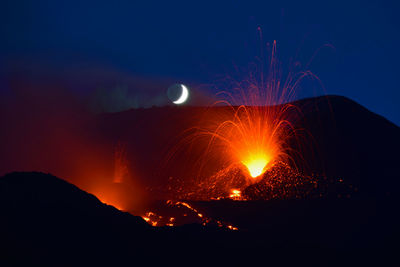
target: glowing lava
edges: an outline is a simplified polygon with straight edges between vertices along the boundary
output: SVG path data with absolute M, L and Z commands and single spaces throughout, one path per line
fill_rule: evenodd
M 241 164 L 245 166 L 244 170 L 250 184 L 255 182 L 254 178 L 259 177 L 277 161 L 289 162 L 291 157 L 287 154 L 291 149 L 289 142 L 296 135 L 296 131 L 292 125 L 292 118 L 296 117 L 299 110 L 296 106 L 289 104 L 300 81 L 310 73 L 302 72 L 295 74 L 289 73 L 285 81 L 281 81 L 281 73 L 279 63 L 276 58 L 276 42 L 273 43 L 270 63 L 267 74 L 261 72 L 259 77 L 251 72 L 247 80 L 239 81 L 231 81 L 232 85 L 226 86 L 232 88 L 231 92 L 221 91 L 218 95 L 222 99 L 215 102 L 216 106 L 225 106 L 229 108 L 219 108 L 217 114 L 209 114 L 208 118 L 213 118 L 204 126 L 198 128 L 197 137 L 205 137 L 209 139 L 208 146 L 204 153 L 204 158 L 213 159 L 219 157 L 223 166 L 229 166 Z
M 206 199 L 237 198 L 231 191 L 233 187 L 243 192 L 246 187 L 259 182 L 263 178 L 263 174 L 279 162 L 295 166 L 295 156 L 301 157 L 300 149 L 302 145 L 301 140 L 304 130 L 294 127 L 294 123 L 301 117 L 301 110 L 291 102 L 303 79 L 308 77 L 316 78 L 311 72 L 290 67 L 283 80 L 281 66 L 276 57 L 276 44 L 274 40 L 269 60 L 269 66 L 257 65 L 252 68 L 245 79 L 237 81 L 229 78 L 224 81 L 228 81 L 220 87 L 228 89 L 219 92 L 217 96 L 218 100 L 204 113 L 204 119 L 197 126 L 187 130 L 185 137 L 181 139 L 181 143 L 194 151 L 195 143 L 204 148 L 199 151 L 199 168 L 196 168 L 197 176 L 193 181 L 194 186 L 188 186 L 185 193 L 185 186 L 178 186 L 187 199 Z
M 231 199 L 236 200 L 241 200 L 242 196 L 241 198 L 241 191 L 237 189 L 233 189 L 232 188 L 231 193 L 229 196 Z
M 259 156 L 259 157 L 250 158 L 249 160 L 241 162 L 247 167 L 251 177 L 255 178 L 259 176 L 264 172 L 267 165 L 270 161 L 267 157 L 263 156 Z
M 196 222 L 204 226 L 216 226 L 221 228 L 225 228 L 231 230 L 238 230 L 238 228 L 230 224 L 217 220 L 208 217 L 201 213 L 195 208 L 190 204 L 186 202 L 180 201 L 167 200 L 165 203 L 166 207 L 169 207 L 169 209 L 174 208 L 177 217 L 163 216 L 158 214 L 158 212 L 149 211 L 141 216 L 147 223 L 154 227 L 158 227 L 169 226 L 169 227 L 178 226 L 188 223 L 190 222 L 184 219 L 190 215 L 195 216 L 188 220 L 192 220 L 190 223 Z M 163 212 L 162 210 L 159 211 Z

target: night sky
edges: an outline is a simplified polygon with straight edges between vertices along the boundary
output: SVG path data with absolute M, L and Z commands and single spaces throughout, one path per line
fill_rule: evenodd
M 298 98 L 323 94 L 336 94 L 349 97 L 400 126 L 400 95 L 398 79 L 400 54 L 399 7 L 396 1 L 334 1 L 330 3 L 323 1 L 184 1 L 180 2 L 162 1 L 0 1 L 0 91 L 5 92 L 9 91 L 16 72 L 23 78 L 51 79 L 55 76 L 68 83 L 65 87 L 78 94 L 87 91 L 87 87 L 98 86 L 92 76 L 85 78 L 85 73 L 98 74 L 100 82 L 104 81 L 104 73 L 114 73 L 111 77 L 140 77 L 146 81 L 160 81 L 155 87 L 164 95 L 170 82 L 181 82 L 190 85 L 209 84 L 233 72 L 235 67 L 245 70 L 260 54 L 266 43 L 277 40 L 278 54 L 284 67 L 294 60 L 306 64 L 315 52 L 320 51 L 309 67 L 323 82 L 325 89 L 317 91 L 304 89 L 297 94 Z M 262 29 L 262 42 L 259 36 L 258 27 Z

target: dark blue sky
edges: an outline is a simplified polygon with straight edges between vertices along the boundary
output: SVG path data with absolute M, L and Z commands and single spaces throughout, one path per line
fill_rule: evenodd
M 233 65 L 245 69 L 260 53 L 260 44 L 257 26 L 261 27 L 265 43 L 277 40 L 279 57 L 285 66 L 298 53 L 297 59 L 304 64 L 322 45 L 329 44 L 335 48 L 323 48 L 310 66 L 311 70 L 321 78 L 327 94 L 337 94 L 349 97 L 400 125 L 400 93 L 398 79 L 400 56 L 399 7 L 396 1 L 306 1 L 184 1 L 180 2 L 162 1 L 1 1 L 0 8 L 0 87 L 7 88 L 9 74 L 17 68 L 32 68 L 32 74 L 37 66 L 59 76 L 68 75 L 65 70 L 75 69 L 79 71 L 82 66 L 98 66 L 128 75 L 196 84 L 209 83 L 233 71 Z M 312 96 L 323 92 L 302 90 L 297 97 Z M 78 87 L 72 90 L 84 90 Z

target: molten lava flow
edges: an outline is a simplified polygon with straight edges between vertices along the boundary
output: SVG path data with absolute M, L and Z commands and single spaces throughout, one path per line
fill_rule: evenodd
M 227 228 L 234 231 L 238 230 L 238 228 L 231 225 L 226 226 L 229 227 Z
M 159 216 L 154 213 L 155 212 L 148 211 L 150 212 L 146 212 L 146 214 L 142 216 L 142 217 L 146 222 L 155 227 L 156 226 L 158 226 L 159 222 L 162 218 L 162 216 Z
M 206 216 L 187 202 L 179 201 L 168 200 L 163 204 L 164 208 L 155 212 L 150 210 L 141 216 L 147 223 L 155 227 L 184 225 L 190 223 L 198 223 L 204 226 L 211 226 L 223 228 L 230 230 L 238 230 L 238 228 L 231 225 L 227 223 L 216 220 Z M 175 214 L 175 217 L 170 217 L 172 210 Z M 165 213 L 166 211 L 168 215 L 165 216 L 159 215 Z
M 237 189 L 233 189 L 232 188 L 231 193 L 229 196 L 231 199 L 236 200 L 241 200 L 241 191 Z

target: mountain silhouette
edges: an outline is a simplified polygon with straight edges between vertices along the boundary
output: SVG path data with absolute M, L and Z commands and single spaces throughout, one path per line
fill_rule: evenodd
M 297 101 L 290 103 L 300 108 L 301 112 L 293 115 L 293 124 L 295 129 L 300 129 L 301 136 L 300 140 L 294 139 L 290 142 L 292 148 L 301 153 L 299 157 L 297 153 L 289 155 L 295 160 L 295 165 L 304 173 L 308 175 L 315 174 L 337 180 L 342 180 L 364 194 L 398 194 L 400 189 L 400 167 L 397 163 L 400 149 L 400 128 L 384 118 L 370 111 L 348 98 L 339 96 L 322 96 Z M 221 112 L 229 114 L 232 110 L 227 107 L 156 107 L 148 109 L 137 109 L 116 113 L 99 115 L 97 123 L 98 129 L 108 140 L 115 142 L 119 141 L 127 145 L 128 154 L 133 156 L 130 160 L 135 163 L 137 170 L 141 175 L 136 178 L 145 177 L 145 182 L 161 183 L 171 177 L 190 180 L 198 169 L 196 165 L 204 150 L 208 140 L 198 140 L 197 146 L 191 146 L 187 143 L 179 144 L 179 140 L 184 136 L 185 130 L 195 127 L 218 117 Z M 191 150 L 176 155 L 165 164 L 165 160 L 171 148 L 180 148 L 189 145 Z M 218 161 L 209 161 L 205 176 L 211 176 L 219 169 Z M 162 168 L 161 172 L 154 172 L 155 168 Z
M 400 128 L 384 118 L 370 111 L 348 98 L 337 96 L 320 97 L 303 100 L 293 103 L 301 107 L 303 115 L 297 123 L 297 127 L 303 128 L 311 137 L 306 140 L 301 151 L 303 159 L 298 161 L 306 163 L 309 172 L 323 174 L 332 179 L 340 180 L 352 185 L 362 194 L 377 195 L 395 195 L 399 193 L 400 187 L 400 166 L 396 164 L 400 147 Z

